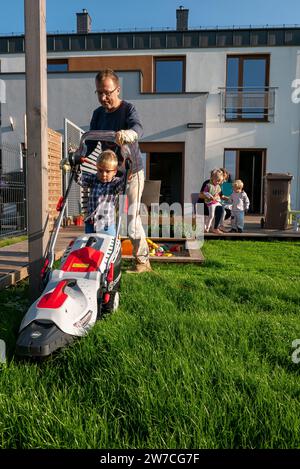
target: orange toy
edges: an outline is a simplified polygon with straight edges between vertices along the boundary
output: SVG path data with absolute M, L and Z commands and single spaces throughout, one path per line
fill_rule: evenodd
M 130 240 L 128 239 L 124 239 L 126 240 L 123 240 L 121 245 L 122 255 L 132 255 L 133 253 L 133 246 Z

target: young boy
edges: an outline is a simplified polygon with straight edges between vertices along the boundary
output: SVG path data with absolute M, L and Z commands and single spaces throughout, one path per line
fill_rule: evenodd
M 124 176 L 120 177 L 116 176 L 118 164 L 118 160 L 116 154 L 110 150 L 105 150 L 98 156 L 96 164 L 97 168 L 97 174 L 91 174 L 83 171 L 81 178 L 77 181 L 81 186 L 90 188 L 87 210 L 87 216 L 85 220 L 85 233 L 99 232 L 115 236 L 116 232 L 115 213 L 116 199 L 116 195 L 122 192 L 124 188 Z
M 231 221 L 231 228 L 230 232 L 235 232 L 242 233 L 244 226 L 244 214 L 249 208 L 250 203 L 248 197 L 246 193 L 243 189 L 243 182 L 240 180 L 235 180 L 233 184 L 233 192 L 229 198 L 228 201 L 229 204 L 232 204 Z

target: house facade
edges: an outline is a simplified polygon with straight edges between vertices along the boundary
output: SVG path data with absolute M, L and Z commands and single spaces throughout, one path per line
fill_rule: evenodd
M 252 213 L 262 213 L 264 208 L 264 176 L 270 172 L 292 174 L 291 206 L 300 210 L 300 105 L 299 101 L 300 75 L 299 63 L 300 27 L 189 30 L 186 22 L 177 21 L 177 30 L 131 32 L 93 33 L 89 31 L 88 15 L 86 11 L 86 22 L 76 34 L 48 35 L 48 126 L 62 132 L 64 118 L 69 119 L 84 130 L 88 129 L 92 111 L 98 106 L 94 81 L 95 74 L 102 68 L 112 68 L 121 76 L 122 97 L 136 105 L 144 127 L 144 133 L 141 143 L 147 179 L 162 179 L 162 202 L 190 202 L 192 193 L 199 191 L 203 181 L 214 167 L 226 167 L 234 178 L 242 178 L 250 199 Z M 0 82 L 5 89 L 6 101 L 1 103 L 1 120 L 0 137 L 2 142 L 24 142 L 25 88 L 25 69 L 24 36 L 0 37 Z M 179 17 L 187 10 L 177 11 Z

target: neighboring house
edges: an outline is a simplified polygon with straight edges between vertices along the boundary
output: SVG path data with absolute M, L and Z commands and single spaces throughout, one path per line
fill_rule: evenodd
M 177 30 L 90 33 L 90 18 L 86 11 L 78 15 L 78 30 L 76 34 L 48 34 L 48 126 L 62 132 L 65 117 L 87 131 L 92 112 L 98 105 L 94 90 L 94 76 L 100 69 L 111 68 L 118 72 L 122 80 L 123 97 L 136 105 L 143 123 L 144 131 L 141 147 L 145 155 L 145 167 L 148 179 L 162 179 L 162 202 L 190 202 L 191 193 L 199 191 L 203 180 L 214 167 L 226 166 L 234 177 L 243 179 L 253 213 L 263 212 L 265 174 L 269 172 L 288 172 L 293 175 L 291 199 L 293 207 L 300 209 L 300 104 L 292 102 L 292 91 L 297 98 L 297 91 L 292 87 L 300 74 L 299 65 L 300 27 L 217 29 L 189 30 L 187 23 L 188 10 L 180 9 L 177 13 Z M 2 117 L 1 126 L 2 140 L 22 139 L 25 108 L 25 69 L 24 36 L 0 37 L 0 79 L 6 82 L 6 103 L 1 106 Z M 11 131 L 9 117 L 13 118 L 15 129 Z

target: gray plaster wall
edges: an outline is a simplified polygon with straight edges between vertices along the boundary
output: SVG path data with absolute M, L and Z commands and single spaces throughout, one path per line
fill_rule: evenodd
M 204 175 L 205 151 L 206 93 L 166 94 L 140 94 L 140 75 L 136 72 L 125 72 L 120 74 L 122 91 L 122 98 L 132 102 L 138 110 L 144 129 L 143 142 L 183 142 L 185 146 L 184 156 L 185 160 L 184 177 L 184 201 L 191 202 L 190 193 L 199 191 Z M 63 133 L 64 117 L 69 119 L 84 130 L 88 130 L 91 117 L 93 110 L 100 105 L 95 94 L 94 73 L 50 73 L 48 77 L 48 126 Z M 25 89 L 25 74 L 1 74 L 1 78 L 5 80 L 6 88 L 6 102 L 1 107 L 2 118 L 1 133 L 2 140 L 12 145 L 24 141 Z M 199 122 L 203 124 L 203 129 L 187 129 L 187 122 Z M 14 118 L 14 131 L 10 128 L 9 115 Z

